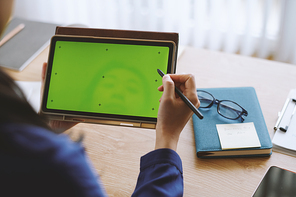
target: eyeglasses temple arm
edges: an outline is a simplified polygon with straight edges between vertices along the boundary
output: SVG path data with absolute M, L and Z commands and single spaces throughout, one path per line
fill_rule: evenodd
M 228 108 L 234 111 L 239 114 L 243 113 L 242 112 L 233 108 L 233 107 L 223 104 L 219 104 L 226 108 Z M 200 100 L 212 101 L 210 100 L 212 99 L 208 99 L 204 97 L 200 96 L 201 97 Z

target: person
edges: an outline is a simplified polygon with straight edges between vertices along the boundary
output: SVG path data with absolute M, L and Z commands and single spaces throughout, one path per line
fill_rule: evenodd
M 11 77 L 6 74 L 3 70 L 0 70 L 0 156 L 1 160 L 0 165 L 0 196 L 106 196 L 106 193 L 101 183 L 98 175 L 94 172 L 81 143 L 73 142 L 65 135 L 61 135 L 51 132 L 57 128 L 66 130 L 76 124 L 59 121 L 49 121 L 44 119 L 36 113 L 28 103 L 19 87 L 17 86 Z M 163 92 L 160 102 L 156 128 L 156 132 L 155 149 L 140 158 L 140 171 L 134 192 L 133 191 L 132 196 L 183 196 L 183 175 L 182 162 L 179 156 L 176 152 L 179 138 L 181 132 L 193 113 L 190 109 L 175 93 L 174 87 L 177 86 L 190 101 L 197 107 L 199 107 L 199 102 L 196 92 L 194 76 L 189 74 L 178 75 L 176 74 L 168 74 L 163 77 L 163 85 L 157 89 Z M 10 16 L 13 2 L 10 0 L 0 0 L 0 32 L 1 34 Z M 46 63 L 43 64 L 42 81 L 44 77 Z

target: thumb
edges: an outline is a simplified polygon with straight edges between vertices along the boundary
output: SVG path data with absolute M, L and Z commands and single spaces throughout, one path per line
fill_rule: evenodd
M 163 98 L 169 98 L 174 96 L 175 94 L 175 89 L 174 91 L 175 86 L 174 82 L 169 75 L 164 75 L 162 80 L 163 82 L 163 89 L 164 87 L 163 94 Z

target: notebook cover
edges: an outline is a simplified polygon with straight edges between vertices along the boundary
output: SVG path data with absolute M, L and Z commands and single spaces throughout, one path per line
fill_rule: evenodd
M 235 87 L 233 88 L 213 88 L 199 89 L 207 91 L 213 95 L 216 99 L 221 100 L 231 100 L 236 102 L 248 111 L 248 116 L 245 117 L 244 123 L 253 122 L 255 126 L 261 145 L 261 148 L 247 148 L 241 149 L 223 150 L 226 154 L 221 156 L 229 157 L 226 151 L 239 151 L 254 150 L 254 154 L 250 155 L 233 155 L 236 156 L 267 156 L 271 154 L 271 150 L 269 154 L 262 154 L 256 155 L 256 150 L 264 149 L 272 149 L 272 144 L 261 109 L 254 87 Z M 240 119 L 236 120 L 230 120 L 223 117 L 217 113 L 217 106 L 215 103 L 211 108 L 207 109 L 199 109 L 204 116 L 204 119 L 201 120 L 195 115 L 192 116 L 194 131 L 196 148 L 197 156 L 201 158 L 210 156 L 203 154 L 210 151 L 222 151 L 217 130 L 216 128 L 216 124 L 228 124 L 241 123 Z
M 178 49 L 179 36 L 178 33 L 159 32 L 145 31 L 120 30 L 110 29 L 103 29 L 89 28 L 71 27 L 67 27 L 57 26 L 56 29 L 56 35 L 65 35 L 84 36 L 105 37 L 127 38 L 136 39 L 161 40 L 170 41 L 171 41 L 175 42 L 176 46 L 176 52 L 175 57 L 177 57 Z M 176 70 L 176 60 L 175 62 L 174 69 L 174 74 Z
M 5 43 L 0 47 L 0 66 L 20 71 L 24 69 L 28 64 L 48 46 L 50 39 L 55 33 L 56 24 L 53 24 L 26 20 L 19 18 L 13 18 L 10 22 L 2 38 L 20 24 L 24 23 L 25 27 L 21 31 Z

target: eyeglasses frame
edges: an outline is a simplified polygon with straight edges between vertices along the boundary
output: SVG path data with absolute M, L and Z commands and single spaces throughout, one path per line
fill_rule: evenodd
M 217 113 L 223 117 L 231 120 L 236 120 L 240 118 L 241 118 L 242 123 L 245 119 L 241 116 L 247 116 L 248 114 L 248 113 L 242 106 L 235 102 L 230 100 L 219 100 L 215 98 L 212 94 L 206 91 L 202 90 L 197 90 L 197 94 L 199 92 L 203 92 L 209 94 L 213 99 L 213 100 L 208 106 L 204 107 L 198 107 L 201 108 L 210 108 L 215 104 L 217 104 Z M 220 103 L 224 101 L 227 101 L 235 104 L 241 108 L 242 109 L 242 113 L 241 111 L 237 118 L 230 118 L 225 116 L 221 114 L 219 110 L 220 108 Z M 232 108 L 232 110 L 236 111 L 238 110 L 236 110 Z

